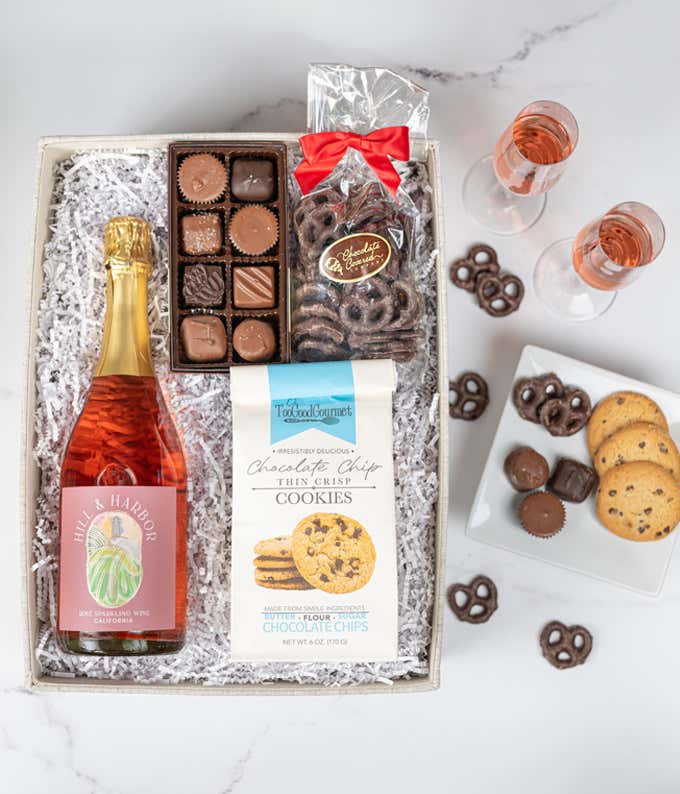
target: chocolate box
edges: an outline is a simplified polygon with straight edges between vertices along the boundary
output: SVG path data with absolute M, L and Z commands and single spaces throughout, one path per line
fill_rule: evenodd
M 447 432 L 448 420 L 447 399 L 448 387 L 446 337 L 446 284 L 444 267 L 437 266 L 438 356 L 438 380 L 439 402 L 437 407 L 439 492 L 436 509 L 433 612 L 430 623 L 432 630 L 427 663 L 427 674 L 418 678 L 394 680 L 390 686 L 374 683 L 331 687 L 284 682 L 211 686 L 189 683 L 163 685 L 105 679 L 46 676 L 35 659 L 39 639 L 35 575 L 31 550 L 41 473 L 33 457 L 34 433 L 34 416 L 36 408 L 36 335 L 42 280 L 44 247 L 50 236 L 50 208 L 55 179 L 55 165 L 78 152 L 101 150 L 125 151 L 163 148 L 178 140 L 196 143 L 226 140 L 247 143 L 264 139 L 285 144 L 295 142 L 300 134 L 184 134 L 119 137 L 51 137 L 40 140 L 35 211 L 31 285 L 28 312 L 28 326 L 21 482 L 23 601 L 26 622 L 25 647 L 26 683 L 28 687 L 46 691 L 60 690 L 138 692 L 171 692 L 197 694 L 277 694 L 400 693 L 430 690 L 439 686 L 443 611 L 444 570 L 447 518 L 448 454 Z M 438 147 L 436 140 L 427 144 L 427 167 L 433 191 L 433 224 L 434 246 L 440 258 L 443 250 L 443 224 Z
M 250 319 L 264 322 L 273 329 L 276 345 L 274 353 L 265 363 L 284 363 L 290 360 L 288 328 L 287 191 L 287 161 L 285 144 L 260 141 L 251 144 L 230 140 L 211 143 L 185 141 L 171 142 L 168 151 L 169 261 L 170 305 L 170 352 L 171 370 L 178 372 L 225 372 L 231 366 L 245 363 L 233 346 L 234 333 L 240 324 Z M 278 239 L 267 250 L 254 253 L 240 251 L 229 238 L 230 225 L 242 209 L 255 206 L 274 214 L 278 227 Z M 192 156 L 201 154 L 210 156 L 224 168 L 226 187 L 221 195 L 206 203 L 191 202 L 182 194 L 179 173 Z M 183 323 L 202 317 L 214 317 L 226 330 L 226 352 L 218 361 L 193 361 L 184 346 L 181 330 Z M 251 197 L 252 189 L 238 192 L 239 166 L 246 162 L 256 163 L 269 168 L 271 188 Z M 204 272 L 212 270 L 222 286 L 211 299 L 196 298 L 188 289 L 189 279 L 198 265 Z M 217 233 L 215 246 L 205 245 L 202 251 L 187 246 L 187 236 L 193 231 L 187 224 L 214 220 Z M 250 292 L 259 284 L 261 294 L 265 279 L 269 280 L 271 300 L 265 300 L 254 306 L 238 299 L 240 277 L 246 278 L 257 273 L 261 280 L 252 282 Z M 263 184 L 261 179 L 249 184 Z

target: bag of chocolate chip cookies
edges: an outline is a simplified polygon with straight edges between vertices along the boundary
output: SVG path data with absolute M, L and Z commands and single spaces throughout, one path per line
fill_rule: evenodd
M 396 659 L 398 622 L 394 477 L 392 433 L 392 394 L 396 385 L 395 366 L 390 360 L 374 361 L 342 361 L 242 367 L 231 370 L 231 396 L 233 412 L 233 454 L 231 560 L 231 655 L 234 660 L 302 661 L 384 661 Z
M 341 65 L 311 65 L 308 80 L 308 114 L 311 133 L 300 138 L 303 160 L 294 171 L 299 190 L 293 200 L 293 229 L 296 247 L 291 266 L 293 359 L 301 361 L 384 358 L 407 362 L 416 356 L 422 339 L 421 322 L 424 303 L 415 288 L 410 264 L 420 215 L 404 189 L 394 163 L 424 156 L 428 115 L 428 92 L 387 69 L 362 69 Z

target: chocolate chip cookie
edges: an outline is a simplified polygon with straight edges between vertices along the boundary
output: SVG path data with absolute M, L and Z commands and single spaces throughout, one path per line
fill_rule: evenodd
M 621 391 L 612 394 L 600 401 L 593 412 L 588 423 L 587 438 L 590 454 L 593 455 L 598 448 L 607 437 L 623 427 L 634 422 L 650 422 L 658 426 L 668 433 L 668 423 L 659 406 L 650 398 L 643 394 L 630 391 Z
M 600 482 L 597 494 L 596 508 L 598 517 L 606 528 L 623 538 L 636 541 L 650 541 L 661 540 L 669 535 L 680 521 L 680 485 L 667 469 L 655 463 L 644 461 L 636 461 L 616 466 L 606 471 Z
M 657 425 L 646 422 L 636 422 L 624 427 L 603 441 L 594 454 L 593 459 L 595 468 L 600 476 L 612 467 L 635 461 L 647 461 L 656 463 L 669 470 L 676 480 L 680 480 L 680 453 L 670 436 Z
M 255 545 L 254 550 L 255 555 L 273 558 L 292 558 L 291 543 L 292 541 L 291 536 L 279 536 L 260 541 Z
M 279 577 L 272 574 L 275 572 L 269 572 L 261 573 L 255 572 L 255 581 L 258 586 L 271 589 L 288 590 L 305 590 L 314 589 L 308 582 L 298 575 L 286 574 L 288 578 Z
M 294 562 L 292 556 L 286 557 L 277 557 L 261 555 L 254 558 L 253 563 L 256 569 L 264 571 L 276 570 L 280 570 L 288 568 L 294 568 Z
M 313 513 L 299 522 L 292 534 L 292 555 L 301 576 L 312 586 L 329 593 L 338 594 L 353 592 L 365 586 L 373 574 L 376 557 L 375 547 L 367 530 L 355 519 L 336 513 Z

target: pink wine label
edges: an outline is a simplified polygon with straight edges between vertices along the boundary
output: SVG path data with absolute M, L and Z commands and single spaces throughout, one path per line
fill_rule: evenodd
M 113 631 L 142 631 L 172 629 L 175 625 L 176 517 L 176 491 L 174 487 L 140 486 L 89 486 L 63 488 L 61 497 L 60 573 L 58 629 L 66 631 L 98 632 Z

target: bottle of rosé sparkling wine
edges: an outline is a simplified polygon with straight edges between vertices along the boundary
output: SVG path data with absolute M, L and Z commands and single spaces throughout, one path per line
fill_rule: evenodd
M 60 540 L 57 635 L 61 647 L 72 654 L 133 655 L 169 653 L 179 650 L 184 644 L 186 604 L 186 528 L 187 518 L 186 469 L 182 446 L 153 371 L 147 313 L 147 282 L 153 264 L 149 224 L 137 217 L 112 218 L 105 229 L 104 262 L 107 273 L 107 306 L 101 354 L 93 382 L 66 449 L 61 471 Z

